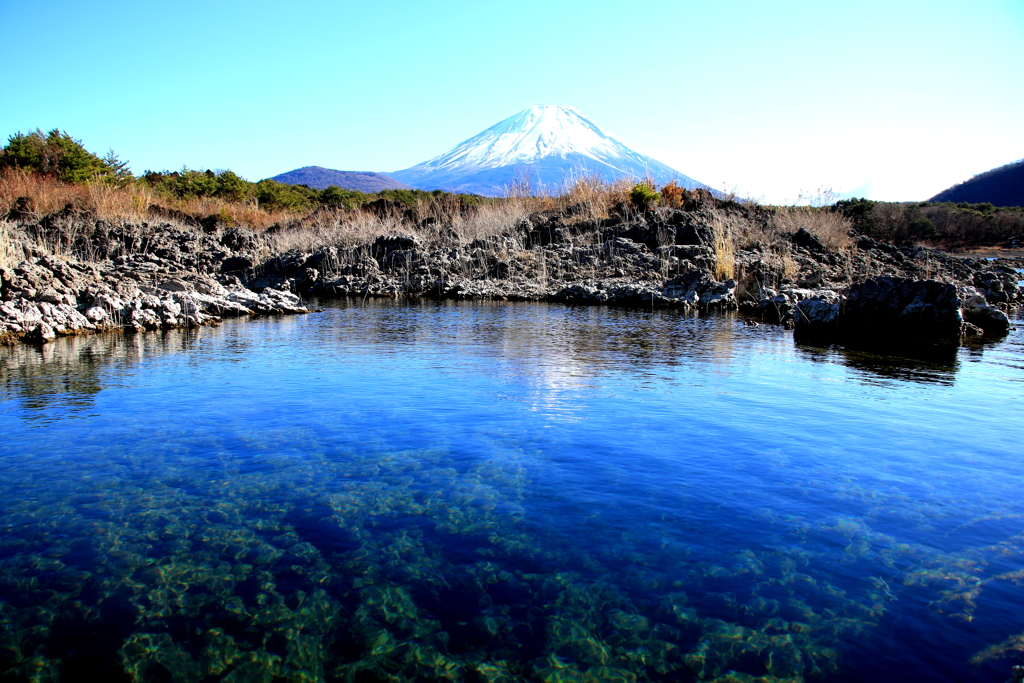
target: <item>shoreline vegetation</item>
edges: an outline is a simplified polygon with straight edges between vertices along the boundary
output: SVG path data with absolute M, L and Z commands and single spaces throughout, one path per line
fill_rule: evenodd
M 58 336 L 105 330 L 151 330 L 214 324 L 224 317 L 306 312 L 302 296 L 411 296 L 468 299 L 536 300 L 694 310 L 737 310 L 750 322 L 772 322 L 794 327 L 803 337 L 849 345 L 874 340 L 958 343 L 963 337 L 999 337 L 1010 328 L 1006 314 L 1022 302 L 1020 258 L 984 259 L 950 253 L 984 248 L 1016 248 L 1024 234 L 1024 208 L 976 204 L 886 203 L 860 199 L 836 201 L 826 191 L 804 206 L 775 206 L 631 178 L 609 184 L 592 177 L 569 179 L 558 194 L 536 196 L 526 179 L 515 182 L 501 199 L 406 189 L 367 194 L 335 187 L 318 190 L 266 180 L 251 184 L 230 171 L 147 172 L 136 178 L 112 151 L 101 159 L 64 132 L 13 135 L 0 155 L 0 343 L 43 343 Z

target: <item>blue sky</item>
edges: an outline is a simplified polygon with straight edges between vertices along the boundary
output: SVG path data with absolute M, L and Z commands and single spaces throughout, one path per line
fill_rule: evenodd
M 465 2 L 217 2 L 62 2 L 0 0 L 0 60 L 6 76 L 0 95 L 0 134 L 60 127 L 102 155 L 110 147 L 138 173 L 147 169 L 228 168 L 253 181 L 308 164 L 348 170 L 392 171 L 426 160 L 532 104 L 570 105 L 633 147 L 709 185 L 774 202 L 791 201 L 818 188 L 886 200 L 922 200 L 971 175 L 1024 157 L 1024 2 L 1018 0 L 843 2 L 614 2 L 598 0 L 499 3 Z

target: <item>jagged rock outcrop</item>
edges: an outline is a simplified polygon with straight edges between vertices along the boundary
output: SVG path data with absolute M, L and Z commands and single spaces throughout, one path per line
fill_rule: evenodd
M 796 231 L 782 256 L 777 245 L 756 245 L 735 253 L 736 279 L 716 280 L 717 258 L 712 231 L 714 197 L 688 192 L 681 207 L 662 211 L 635 212 L 619 206 L 604 220 L 582 220 L 583 209 L 534 213 L 515 231 L 459 244 L 456 240 L 440 247 L 416 234 L 383 236 L 362 247 L 285 254 L 248 271 L 250 287 L 274 286 L 319 296 L 423 296 L 464 299 L 548 300 L 572 303 L 675 308 L 700 311 L 736 309 L 755 320 L 794 327 L 798 338 L 857 344 L 869 339 L 914 340 L 959 339 L 962 334 L 999 335 L 1009 328 L 1008 317 L 995 307 L 1024 303 L 1013 265 L 958 257 L 922 247 L 900 247 L 857 236 L 845 252 L 832 251 L 806 228 Z M 729 209 L 728 220 L 752 230 L 764 229 L 769 218 L 763 208 L 738 205 Z M 964 291 L 954 296 L 948 289 L 954 285 Z
M 207 234 L 188 227 L 166 225 L 153 229 L 148 226 L 111 226 L 99 221 L 59 234 L 66 227 L 50 217 L 35 227 L 38 233 L 96 257 L 86 262 L 70 256 L 62 258 L 49 254 L 29 253 L 29 257 L 12 267 L 0 268 L 0 342 L 46 343 L 59 336 L 111 330 L 140 331 L 215 324 L 225 317 L 306 312 L 298 296 L 290 291 L 268 288 L 258 292 L 248 289 L 235 277 L 218 273 L 225 259 L 238 259 L 251 263 L 254 249 L 259 246 L 259 238 L 250 230 L 226 228 Z M 25 252 L 33 252 L 33 247 L 26 245 Z
M 215 216 L 182 225 L 114 225 L 59 213 L 32 221 L 26 232 L 81 256 L 60 260 L 26 247 L 26 259 L 0 273 L 0 330 L 7 338 L 46 339 L 83 330 L 119 328 L 144 329 L 204 324 L 224 316 L 303 311 L 298 296 L 419 297 L 545 301 L 706 311 L 739 310 L 745 317 L 795 328 L 797 338 L 856 344 L 871 340 L 956 340 L 966 333 L 991 337 L 1007 333 L 1010 323 L 1005 311 L 1024 302 L 1017 270 L 1023 263 L 957 257 L 924 247 L 899 247 L 854 234 L 842 249 L 833 249 L 805 228 L 791 234 L 772 232 L 772 209 L 715 199 L 709 192 L 683 192 L 675 206 L 641 210 L 620 203 L 599 219 L 584 204 L 533 213 L 475 239 L 462 238 L 455 228 L 464 215 L 445 225 L 438 219 L 407 224 L 407 231 L 375 236 L 362 245 L 341 242 L 311 250 L 274 253 L 274 243 L 301 243 L 309 238 L 299 223 L 258 234 L 225 225 Z M 724 222 L 746 241 L 722 255 L 713 227 Z M 771 239 L 753 240 L 748 235 L 767 235 Z

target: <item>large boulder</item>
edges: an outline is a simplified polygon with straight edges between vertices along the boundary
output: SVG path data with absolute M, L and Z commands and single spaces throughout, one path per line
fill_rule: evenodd
M 797 246 L 803 247 L 811 250 L 820 252 L 828 250 L 818 237 L 814 235 L 804 228 L 800 228 L 792 237 L 792 242 Z
M 958 342 L 965 332 L 964 318 L 961 309 L 961 300 L 954 285 L 932 280 L 917 280 L 885 276 L 870 279 L 851 287 L 840 309 L 837 328 L 839 338 L 845 344 L 913 344 L 933 342 Z

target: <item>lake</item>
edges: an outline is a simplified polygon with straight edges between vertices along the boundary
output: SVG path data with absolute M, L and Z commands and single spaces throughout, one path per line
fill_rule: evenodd
M 1024 657 L 1024 460 L 1024 335 L 1019 322 L 1006 340 L 918 360 L 800 346 L 782 327 L 746 325 L 736 317 L 535 304 L 321 301 L 322 313 L 238 322 L 192 331 L 63 339 L 49 346 L 0 348 L 0 668 L 9 680 L 66 681 L 733 681 L 1002 681 Z

